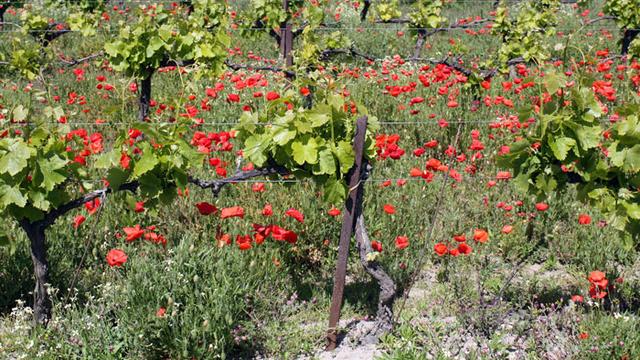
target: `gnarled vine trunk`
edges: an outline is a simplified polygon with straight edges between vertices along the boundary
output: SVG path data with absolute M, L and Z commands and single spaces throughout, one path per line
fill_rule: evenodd
M 627 55 L 628 53 L 631 42 L 635 39 L 640 32 L 640 30 L 634 29 L 626 29 L 628 30 L 624 30 L 621 53 L 623 55 Z
M 366 20 L 371 4 L 371 0 L 364 0 L 363 5 L 363 9 L 361 10 L 360 17 L 361 22 L 363 22 Z
M 367 231 L 363 213 L 364 188 L 360 189 L 356 202 L 357 206 L 355 210 L 355 233 L 356 245 L 361 263 L 367 273 L 377 282 L 380 289 L 376 317 L 374 324 L 360 340 L 361 343 L 370 344 L 374 344 L 378 342 L 380 337 L 393 330 L 393 307 L 397 294 L 397 288 L 393 280 L 376 260 L 368 261 L 367 255 L 374 252 Z M 366 170 L 362 180 L 367 180 L 371 166 L 365 162 L 364 166 Z
M 146 77 L 142 79 L 140 88 L 139 103 L 139 112 L 138 121 L 145 121 L 149 113 L 150 104 L 151 96 L 151 83 L 153 72 L 149 72 L 149 73 Z
M 366 228 L 364 216 L 361 212 L 356 219 L 355 234 L 356 244 L 361 262 L 367 273 L 376 280 L 380 288 L 376 318 L 373 326 L 361 340 L 362 343 L 369 344 L 374 344 L 378 342 L 380 337 L 393 330 L 393 305 L 396 298 L 396 286 L 393 280 L 376 260 L 368 261 L 367 255 L 373 252 Z
M 26 233 L 30 242 L 31 250 L 31 255 L 34 267 L 35 284 L 33 309 L 34 313 L 34 321 L 36 325 L 42 325 L 46 326 L 51 318 L 52 310 L 52 303 L 48 292 L 49 282 L 49 267 L 47 257 L 45 227 L 40 223 L 33 223 L 26 221 L 22 221 L 21 226 Z
M 413 58 L 416 59 L 420 58 L 422 49 L 424 46 L 427 34 L 426 30 L 424 29 L 418 29 L 417 39 L 416 44 L 414 49 Z

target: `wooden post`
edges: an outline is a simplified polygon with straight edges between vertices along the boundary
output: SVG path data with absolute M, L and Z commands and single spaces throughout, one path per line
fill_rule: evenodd
M 281 52 L 284 62 L 286 68 L 290 68 L 293 64 L 293 60 L 291 52 L 292 48 L 293 37 L 291 24 L 286 20 L 280 25 L 280 33 L 281 45 L 280 43 Z M 283 7 L 284 11 L 288 14 L 289 8 L 289 0 L 283 0 Z
M 334 282 L 329 320 L 329 328 L 327 334 L 327 345 L 326 350 L 332 350 L 336 348 L 337 344 L 337 325 L 339 321 L 344 292 L 347 264 L 351 238 L 355 227 L 355 221 L 357 216 L 356 212 L 359 207 L 357 202 L 362 200 L 359 194 L 363 188 L 361 181 L 362 175 L 365 170 L 363 164 L 366 131 L 367 127 L 367 117 L 363 116 L 357 120 L 356 129 L 353 146 L 355 154 L 355 158 L 354 165 L 351 169 L 348 176 L 348 185 L 349 191 L 345 204 L 345 208 L 340 236 L 337 263 L 334 278 Z

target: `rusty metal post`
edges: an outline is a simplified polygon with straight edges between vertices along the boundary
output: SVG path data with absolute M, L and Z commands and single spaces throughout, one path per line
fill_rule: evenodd
M 326 350 L 332 350 L 336 348 L 337 344 L 337 325 L 340 317 L 340 313 L 343 300 L 347 263 L 350 245 L 350 241 L 354 230 L 355 224 L 358 199 L 362 200 L 358 195 L 364 185 L 361 182 L 362 174 L 365 170 L 363 166 L 364 150 L 368 117 L 364 116 L 357 120 L 353 146 L 355 154 L 355 158 L 354 165 L 349 173 L 348 186 L 349 191 L 347 197 L 340 236 L 337 262 L 336 266 L 329 321 L 329 328 L 327 334 L 327 345 Z
M 281 42 L 280 46 L 281 50 L 281 54 L 284 61 L 285 67 L 289 68 L 293 65 L 292 50 L 293 37 L 291 25 L 289 21 L 285 20 L 280 27 L 280 36 Z M 289 11 L 289 0 L 283 0 L 283 9 L 287 15 Z

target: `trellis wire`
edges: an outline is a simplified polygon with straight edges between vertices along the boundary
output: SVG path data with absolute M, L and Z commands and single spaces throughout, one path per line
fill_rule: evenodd
M 245 180 L 239 180 L 231 182 L 230 184 L 240 183 L 251 184 L 277 184 L 300 183 L 313 183 L 313 180 L 307 179 L 247 179 Z M 399 177 L 387 178 L 382 177 L 380 178 L 370 178 L 361 181 L 365 182 L 376 183 L 383 183 L 387 182 L 396 183 L 396 187 L 398 181 L 409 182 L 422 182 L 426 184 L 432 184 L 437 182 L 437 178 L 434 177 L 430 182 L 420 177 L 405 177 L 397 178 Z M 463 184 L 465 178 L 471 180 L 497 180 L 495 176 L 475 175 L 471 175 L 467 174 L 463 179 Z M 81 180 L 78 182 L 87 183 L 94 183 L 96 184 L 103 183 L 103 180 Z M 443 176 L 452 177 L 446 173 L 442 173 Z M 222 181 L 224 178 L 221 178 Z
M 0 122 L 0 126 L 23 126 L 40 125 L 61 126 L 119 126 L 126 125 L 135 128 L 136 122 L 108 122 L 102 123 L 82 122 L 74 123 L 76 122 L 60 123 L 56 122 L 36 123 L 32 122 L 16 123 L 7 121 Z M 204 123 L 191 123 L 167 122 L 146 122 L 137 124 L 164 126 L 175 125 L 186 125 L 196 127 L 202 126 L 207 127 L 234 126 L 242 123 L 238 122 Z M 425 121 L 379 121 L 378 124 L 385 126 L 407 126 L 411 125 L 432 126 L 443 126 L 434 120 L 429 122 Z M 499 124 L 502 122 L 509 122 L 512 120 L 446 120 L 446 124 Z M 276 123 L 250 122 L 242 124 L 262 126 L 279 126 L 284 125 Z
M 389 24 L 386 26 L 382 26 L 334 27 L 327 26 L 311 29 L 318 32 L 327 31 L 348 30 L 357 31 L 372 30 L 383 31 L 414 30 L 422 30 L 442 32 L 453 31 L 466 31 L 474 29 L 480 29 L 484 28 L 490 30 L 487 26 L 490 22 L 469 26 L 462 26 L 465 24 L 453 24 L 449 27 L 429 28 L 414 27 L 403 24 Z M 566 31 L 575 30 L 583 26 L 589 27 L 592 31 L 607 30 L 629 30 L 636 31 L 640 29 L 632 28 L 620 28 L 616 26 L 603 26 L 595 27 L 595 24 L 577 24 L 573 27 L 568 26 L 564 27 L 554 27 L 553 29 L 557 31 Z M 0 33 L 49 33 L 58 31 L 62 31 L 70 33 L 81 33 L 81 30 L 75 30 L 67 29 L 59 30 L 51 29 L 47 30 L 43 29 L 26 30 L 14 29 L 1 29 Z M 231 32 L 249 31 L 258 32 L 263 32 L 267 33 L 272 29 L 268 28 L 227 28 Z M 109 29 L 101 32 L 112 33 L 110 34 L 118 33 L 121 29 Z M 5 22 L 0 24 L 5 25 L 10 25 L 20 27 L 20 25 L 15 23 Z

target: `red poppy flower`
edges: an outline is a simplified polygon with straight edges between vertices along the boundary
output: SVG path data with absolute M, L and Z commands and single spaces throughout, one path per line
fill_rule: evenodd
M 413 177 L 420 177 L 424 174 L 423 173 L 420 169 L 414 168 L 413 167 L 410 171 L 410 176 Z
M 501 232 L 505 234 L 508 234 L 512 232 L 513 228 L 513 226 L 509 225 L 505 225 L 504 227 L 503 225 Z
M 255 239 L 257 244 L 261 244 L 271 233 L 273 228 L 272 226 L 265 226 L 258 224 L 253 223 L 255 224 L 251 225 L 253 226 L 255 233 Z
M 134 210 L 136 213 L 140 213 L 145 211 L 144 204 L 144 202 L 142 201 L 138 202 L 136 202 L 135 205 Z
M 243 218 L 244 216 L 244 210 L 242 207 L 238 206 L 233 206 L 235 207 L 231 207 L 222 209 L 221 214 L 221 218 L 223 219 L 233 217 L 238 217 Z
M 96 213 L 99 208 L 101 203 L 99 198 L 97 198 L 92 201 L 86 202 L 84 205 L 90 215 L 92 215 Z
M 266 204 L 263 209 L 262 211 L 262 215 L 265 216 L 271 216 L 273 214 L 273 210 L 271 205 L 270 204 Z
M 572 301 L 576 303 L 582 303 L 584 300 L 583 296 L 579 295 L 573 295 L 571 298 Z
M 341 213 L 342 212 L 338 209 L 334 207 L 329 210 L 328 211 L 328 215 L 333 216 L 331 217 L 336 217 L 340 215 Z
M 128 135 L 130 139 L 136 139 L 142 135 L 142 133 L 140 130 L 133 128 L 128 130 Z
M 130 165 L 130 161 L 131 159 L 126 153 L 122 153 L 120 160 L 120 164 L 123 169 L 128 169 Z
M 383 250 L 382 244 L 379 242 L 374 240 L 372 241 L 371 242 L 371 246 L 374 251 L 378 252 L 382 252 Z
M 141 225 L 137 224 L 133 227 L 127 227 L 123 228 L 124 233 L 125 231 L 126 237 L 126 241 L 131 242 L 137 239 L 138 239 L 144 235 L 144 229 L 141 229 Z
M 448 249 L 446 245 L 442 243 L 438 243 L 434 245 L 434 250 L 438 256 L 443 256 L 447 254 L 448 253 Z
M 118 249 L 113 249 L 108 252 L 108 253 L 106 257 L 106 260 L 110 267 L 118 266 L 122 266 L 126 262 L 128 258 L 126 254 L 122 250 Z
M 410 105 L 418 104 L 424 102 L 424 98 L 422 97 L 415 97 L 410 100 Z
M 409 241 L 408 237 L 404 236 L 397 236 L 395 240 L 396 248 L 400 250 L 404 249 L 409 246 Z
M 471 253 L 472 251 L 472 247 L 471 247 L 467 244 L 463 242 L 458 245 L 457 250 L 462 254 L 467 255 Z
M 534 205 L 536 209 L 537 210 L 541 212 L 542 212 L 546 211 L 549 207 L 549 205 L 545 203 L 538 203 Z
M 597 271 L 591 271 L 588 277 L 589 282 L 590 282 L 601 287 L 606 287 L 608 283 L 608 279 L 607 281 L 606 276 L 603 272 L 595 270 Z
M 300 93 L 301 95 L 306 97 L 307 96 L 310 94 L 310 90 L 308 88 L 304 87 L 303 86 L 300 90 Z
M 466 237 L 465 234 L 459 234 L 461 235 L 456 235 L 452 238 L 457 242 L 464 242 L 466 241 Z
M 607 294 L 606 290 L 608 285 L 608 279 L 607 281 L 606 276 L 603 272 L 595 270 L 591 272 L 588 277 L 588 279 L 591 284 L 589 291 L 590 296 L 595 299 L 600 299 L 604 298 Z
M 297 235 L 294 231 L 287 230 L 276 225 L 272 225 L 271 230 L 273 239 L 281 241 L 286 241 L 292 244 L 296 243 L 297 239 Z
M 476 229 L 474 232 L 474 240 L 478 242 L 483 243 L 487 242 L 489 238 L 489 235 L 487 231 L 482 229 Z
M 388 214 L 394 214 L 396 211 L 395 207 L 393 205 L 389 204 L 385 204 L 383 207 L 384 212 L 386 212 Z
M 424 144 L 424 147 L 429 148 L 433 148 L 437 147 L 438 143 L 438 141 L 436 140 L 430 140 Z
M 86 219 L 83 215 L 79 215 L 75 217 L 73 222 L 73 226 L 76 230 L 82 223 L 84 223 Z
M 601 299 L 607 296 L 607 292 L 595 285 L 591 285 L 589 292 L 590 296 L 594 299 Z
M 251 244 L 252 240 L 250 235 L 246 235 L 242 236 L 241 235 L 237 235 L 236 239 L 236 243 L 238 244 L 239 249 L 243 251 L 249 249 L 253 246 Z
M 268 92 L 266 96 L 266 98 L 268 101 L 272 101 L 276 100 L 280 98 L 280 95 L 278 93 L 274 92 Z
M 195 205 L 200 213 L 200 214 L 205 216 L 210 215 L 214 213 L 218 210 L 215 206 L 207 202 L 202 202 L 195 204 Z
M 508 171 L 498 171 L 496 176 L 496 180 L 509 180 L 511 177 L 511 173 Z
M 157 317 L 161 318 L 165 316 L 166 310 L 164 307 L 161 307 L 157 310 L 156 315 Z
M 263 183 L 256 183 L 252 185 L 252 191 L 255 192 L 264 192 L 265 190 L 265 184 Z
M 591 223 L 591 219 L 592 220 L 590 216 L 586 214 L 580 214 L 578 218 L 578 220 L 579 224 L 583 225 L 587 225 Z
M 299 211 L 293 208 L 289 208 L 285 213 L 285 215 L 286 215 L 293 218 L 301 223 L 304 223 L 304 218 L 303 214 Z

